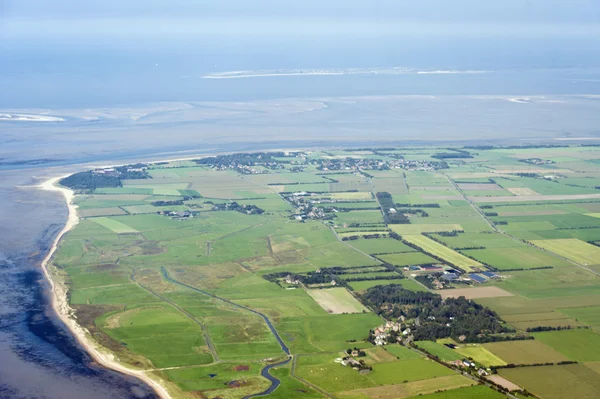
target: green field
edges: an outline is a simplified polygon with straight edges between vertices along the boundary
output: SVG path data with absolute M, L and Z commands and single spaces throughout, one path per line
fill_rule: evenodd
M 414 252 L 415 250 L 400 241 L 389 238 L 381 238 L 377 239 L 363 239 L 348 241 L 351 246 L 359 250 L 369 254 L 397 253 L 410 252 Z
M 307 290 L 308 293 L 326 312 L 336 314 L 347 313 L 361 313 L 367 309 L 344 288 L 331 288 L 329 289 L 323 289 Z
M 418 397 L 421 399 L 504 399 L 507 397 L 498 392 L 484 386 L 473 386 L 475 387 L 470 387 L 450 390 L 443 392 L 426 395 L 419 395 Z
M 425 236 L 419 235 L 408 235 L 403 237 L 408 242 L 417 246 L 426 252 L 436 256 L 466 271 L 473 271 L 482 268 L 482 264 L 464 256 L 441 244 L 440 244 Z
M 122 187 L 103 187 L 102 178 L 74 194 L 81 221 L 65 236 L 52 260 L 51 273 L 68 291 L 68 299 L 77 320 L 107 352 L 112 352 L 123 364 L 161 378 L 176 399 L 211 398 L 235 399 L 257 394 L 270 386 L 260 373 L 265 365 L 286 358 L 278 337 L 296 361 L 270 371 L 282 384 L 269 398 L 315 398 L 329 396 L 351 399 L 427 398 L 431 399 L 500 398 L 505 397 L 442 363 L 471 357 L 482 366 L 576 361 L 581 364 L 500 369 L 500 374 L 544 399 L 565 396 L 597 398 L 600 366 L 600 247 L 600 199 L 595 188 L 600 174 L 600 148 L 567 145 L 560 147 L 520 148 L 437 148 L 428 146 L 379 149 L 340 149 L 254 154 L 219 155 L 204 161 L 179 161 L 145 165 L 148 179 L 119 179 Z M 431 276 L 431 286 L 440 285 L 442 271 L 407 267 L 428 264 L 452 264 L 466 272 L 492 267 L 499 275 L 475 288 L 467 279 L 445 285 L 444 296 L 454 291 L 474 296 L 473 302 L 446 298 L 444 304 L 461 303 L 438 317 L 449 317 L 442 329 L 429 329 L 432 292 L 410 275 Z M 536 339 L 492 343 L 490 335 L 463 312 L 481 305 L 495 311 L 507 327 Z M 369 334 L 387 322 L 400 323 L 400 330 L 410 327 L 417 346 L 442 360 L 441 364 L 428 359 L 417 351 L 397 344 L 393 333 L 386 346 L 373 346 Z M 407 289 L 392 307 L 361 303 L 368 288 L 393 284 Z M 357 356 L 371 371 L 342 366 L 340 358 L 353 347 L 365 352 Z M 458 322 L 467 327 L 466 341 L 445 329 Z M 457 150 L 470 152 L 469 158 L 441 158 L 437 155 Z M 382 215 L 381 199 L 398 212 L 397 219 Z M 528 327 L 574 328 L 566 331 L 527 332 Z M 548 159 L 554 162 L 534 166 L 528 158 Z M 401 161 L 427 162 L 431 171 Z M 486 297 L 502 288 L 513 296 Z M 459 342 L 457 349 L 446 348 L 442 342 Z M 416 321 L 415 302 L 425 314 Z
M 550 347 L 537 340 L 524 340 L 522 341 L 511 341 L 485 344 L 484 348 L 491 352 L 508 364 L 524 364 L 551 363 L 555 363 L 570 360 L 566 357 Z
M 378 258 L 393 265 L 400 266 L 417 265 L 424 264 L 439 263 L 436 259 L 419 252 L 408 252 L 410 253 L 389 254 L 383 255 L 379 255 Z
M 581 362 L 594 361 L 600 361 L 600 335 L 592 330 L 584 329 L 576 329 L 577 330 L 543 332 L 541 333 L 533 333 L 536 339 L 553 348 L 570 359 Z
M 497 365 L 504 365 L 507 363 L 505 361 L 490 351 L 486 347 L 479 345 L 474 344 L 472 345 L 460 345 L 454 350 L 461 355 L 466 358 L 470 358 L 474 360 L 482 365 L 486 367 Z
M 513 269 L 527 269 L 548 266 L 556 267 L 571 266 L 569 262 L 535 248 L 525 246 L 516 248 L 494 248 L 488 249 L 466 250 L 460 252 L 474 258 L 481 262 L 500 270 Z
M 577 239 L 555 239 L 553 240 L 533 240 L 532 243 L 537 246 L 557 254 L 577 263 L 584 265 L 591 265 L 600 264 L 600 248 Z
M 102 217 L 101 217 L 91 219 L 96 223 L 118 234 L 127 233 L 138 233 L 139 231 L 128 225 L 112 218 Z
M 443 344 L 432 341 L 417 341 L 416 345 L 434 356 L 436 356 L 442 360 L 447 362 L 451 361 L 464 359 L 464 356 L 456 351 L 445 346 Z
M 402 236 L 407 235 L 417 235 L 423 233 L 433 233 L 443 231 L 462 231 L 463 227 L 459 224 L 403 224 L 401 225 L 390 225 L 389 227 L 395 232 Z
M 597 398 L 600 394 L 600 384 L 598 381 L 598 375 L 583 365 L 573 364 L 574 365 L 554 366 L 530 367 L 519 369 L 501 369 L 498 374 L 523 387 L 537 396 L 546 399 L 581 398 Z

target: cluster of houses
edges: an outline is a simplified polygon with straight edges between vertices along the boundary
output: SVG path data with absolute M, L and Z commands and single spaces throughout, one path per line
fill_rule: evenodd
M 372 335 L 373 339 L 373 343 L 378 346 L 382 346 L 388 344 L 390 341 L 394 340 L 398 342 L 402 341 L 402 337 L 408 337 L 411 333 L 411 328 L 402 328 L 400 322 L 387 321 L 386 323 L 375 328 Z M 401 321 L 404 321 L 404 316 L 401 316 Z
M 328 171 L 339 171 L 364 170 L 379 170 L 402 169 L 412 171 L 433 171 L 439 169 L 447 168 L 447 164 L 443 162 L 422 160 L 406 160 L 402 158 L 391 160 L 351 157 L 334 159 L 318 159 L 311 162 L 317 165 L 317 170 Z
M 295 212 L 294 219 L 297 221 L 302 222 L 308 219 L 318 219 L 323 220 L 332 218 L 323 208 L 314 206 L 314 202 L 305 200 L 309 197 L 315 194 L 313 194 L 303 191 L 293 193 L 284 197 L 286 200 L 295 207 Z
M 554 161 L 550 160 L 546 160 L 538 158 L 527 158 L 529 159 L 524 159 L 520 161 L 522 162 L 534 165 L 543 165 L 556 163 Z
M 181 220 L 190 218 L 194 217 L 194 213 L 193 212 L 189 210 L 181 211 L 173 211 L 165 210 L 156 212 L 160 215 L 167 216 L 176 219 Z
M 480 367 L 478 369 L 475 362 L 471 360 L 467 359 L 462 359 L 464 360 L 456 360 L 451 362 L 451 364 L 462 369 L 473 370 L 477 368 L 476 372 L 478 376 L 483 377 L 484 377 L 490 374 L 490 371 L 486 370 L 485 369 Z

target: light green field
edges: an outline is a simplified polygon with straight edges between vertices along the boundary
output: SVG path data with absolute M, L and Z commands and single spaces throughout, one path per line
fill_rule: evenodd
M 464 356 L 456 351 L 445 346 L 443 344 L 432 341 L 417 341 L 416 345 L 434 356 L 436 356 L 443 361 L 448 361 L 460 360 L 464 358 Z
M 531 367 L 510 369 L 500 369 L 499 374 L 518 385 L 523 387 L 538 397 L 546 399 L 581 398 L 596 398 L 600 396 L 600 385 L 598 382 L 598 375 L 591 370 L 582 365 L 576 364 L 571 365 Z
M 484 344 L 483 347 L 508 364 L 525 364 L 548 363 L 556 363 L 569 360 L 569 359 L 550 347 L 537 340 L 524 340 L 520 341 L 510 341 Z
M 537 246 L 548 250 L 582 265 L 591 265 L 600 263 L 600 248 L 577 239 L 556 239 L 552 240 L 533 240 L 532 243 Z
M 416 265 L 425 264 L 439 263 L 437 260 L 419 252 L 409 252 L 407 253 L 393 254 L 379 255 L 378 258 L 393 265 L 400 266 Z
M 412 252 L 416 250 L 399 241 L 389 238 L 380 238 L 378 239 L 362 239 L 349 241 L 346 243 L 359 250 L 371 254 L 393 253 Z
M 567 267 L 572 265 L 564 260 L 535 248 L 524 246 L 515 248 L 496 248 L 472 250 L 465 250 L 460 252 L 474 258 L 501 271 L 507 269 L 527 269 L 547 266 L 558 267 Z
M 341 398 L 354 399 L 387 398 L 392 398 L 397 399 L 423 395 L 435 392 L 447 390 L 451 390 L 468 386 L 474 385 L 474 382 L 460 375 L 452 375 L 450 376 L 440 377 L 424 380 L 410 382 L 401 384 L 389 385 L 379 387 L 362 389 L 353 391 L 342 392 L 337 395 Z
M 560 309 L 560 312 L 589 326 L 600 327 L 600 306 L 591 306 L 587 307 L 565 309 Z
M 424 358 L 412 358 L 414 359 L 401 360 L 394 362 L 373 365 L 373 372 L 366 376 L 376 385 L 394 384 L 412 381 L 422 380 L 451 375 L 455 372 L 431 360 Z
M 572 360 L 583 362 L 592 361 L 600 361 L 600 335 L 592 330 L 584 329 L 574 329 L 576 330 L 557 331 L 534 333 L 535 338 L 547 345 L 553 348 L 567 357 Z
M 496 391 L 484 386 L 473 386 L 464 388 L 454 389 L 442 392 L 425 395 L 419 395 L 418 399 L 505 399 L 506 396 Z
M 108 208 L 102 208 L 82 209 L 78 209 L 78 213 L 80 217 L 84 218 L 89 217 L 110 216 L 114 216 L 125 215 L 128 213 L 122 209 L 118 207 L 110 207 Z
M 459 224 L 396 224 L 392 225 L 389 225 L 389 228 L 402 236 L 407 235 L 416 235 L 424 233 L 446 232 L 455 231 L 462 231 L 463 227 Z
M 138 233 L 139 231 L 121 222 L 111 218 L 105 217 L 99 217 L 91 219 L 96 223 L 118 234 L 127 233 Z
M 461 268 L 466 271 L 473 271 L 482 268 L 482 264 L 464 256 L 443 245 L 438 243 L 423 235 L 408 235 L 403 237 L 407 241 L 419 247 L 425 251 L 445 260 L 451 264 Z
M 466 345 L 461 345 L 456 348 L 455 351 L 463 356 L 463 357 L 470 358 L 486 367 L 497 365 L 505 365 L 506 362 L 487 349 L 483 346 L 475 344 L 470 344 Z
M 315 289 L 307 290 L 307 292 L 326 312 L 334 314 L 351 313 L 361 313 L 367 309 L 344 288 L 330 288 L 328 289 Z

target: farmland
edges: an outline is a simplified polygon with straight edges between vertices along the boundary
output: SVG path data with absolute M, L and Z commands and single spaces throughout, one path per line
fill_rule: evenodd
M 345 288 L 333 288 L 326 290 L 308 290 L 308 293 L 326 312 L 336 314 L 345 313 L 359 313 L 367 309 L 353 297 L 348 292 Z
M 596 363 L 600 362 L 600 217 L 600 198 L 595 183 L 600 176 L 600 150 L 593 146 L 527 149 L 496 147 L 477 149 L 403 148 L 393 149 L 329 150 L 223 155 L 195 160 L 143 164 L 143 178 L 121 178 L 118 186 L 87 186 L 78 181 L 74 201 L 81 222 L 65 236 L 52 260 L 51 273 L 65 290 L 77 322 L 90 331 L 89 338 L 116 356 L 122 365 L 159 376 L 176 399 L 203 397 L 239 398 L 264 391 L 271 383 L 260 374 L 266 365 L 291 358 L 288 363 L 268 371 L 282 383 L 270 397 L 313 398 L 329 395 L 342 398 L 501 399 L 504 395 L 478 383 L 478 368 L 514 364 L 526 367 L 500 368 L 497 375 L 546 399 L 573 392 L 574 397 L 597 397 L 600 381 Z M 477 363 L 476 367 L 449 364 L 470 358 Z M 533 367 L 532 363 L 558 363 L 568 361 L 580 363 Z M 547 157 L 550 163 L 532 164 L 530 158 Z M 101 169 L 90 172 L 97 177 L 115 172 Z M 445 158 L 449 150 L 459 157 Z
M 429 253 L 446 261 L 452 265 L 454 265 L 466 271 L 471 271 L 476 270 L 483 266 L 482 264 L 466 257 L 434 241 L 427 237 L 419 235 L 415 236 L 410 235 L 403 237 L 406 241 L 422 249 L 424 252 Z

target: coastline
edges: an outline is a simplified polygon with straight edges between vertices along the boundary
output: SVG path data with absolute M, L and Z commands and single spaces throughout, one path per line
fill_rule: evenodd
M 74 317 L 73 311 L 68 302 L 67 289 L 52 278 L 52 272 L 49 268 L 50 262 L 56 251 L 62 238 L 80 222 L 77 213 L 77 207 L 73 204 L 74 192 L 67 188 L 58 186 L 57 182 L 68 175 L 48 179 L 38 186 L 41 190 L 59 192 L 65 199 L 68 210 L 68 217 L 64 227 L 55 238 L 48 253 L 41 263 L 41 268 L 51 288 L 51 306 L 78 342 L 97 363 L 105 367 L 124 374 L 138 378 L 151 387 L 161 399 L 173 399 L 173 397 L 162 383 L 147 375 L 145 371 L 129 368 L 118 362 L 114 355 L 108 352 L 91 338 L 88 330 L 79 325 Z

